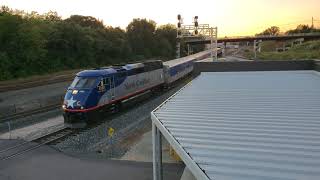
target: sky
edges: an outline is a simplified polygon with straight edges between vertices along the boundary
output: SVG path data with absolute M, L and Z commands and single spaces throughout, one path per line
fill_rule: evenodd
M 284 31 L 295 27 L 299 24 L 311 24 L 312 17 L 316 18 L 315 24 L 320 28 L 320 0 L 156 0 L 65 0 L 0 0 L 0 5 L 6 5 L 13 9 L 25 10 L 26 12 L 36 11 L 42 14 L 51 10 L 56 12 L 65 19 L 71 15 L 76 14 L 95 17 L 103 21 L 105 25 L 110 25 L 115 27 L 119 26 L 124 29 L 133 18 L 145 18 L 154 20 L 158 25 L 170 23 L 177 24 L 177 14 L 181 14 L 185 24 L 191 24 L 194 16 L 199 16 L 199 23 L 218 27 L 218 33 L 220 37 L 229 36 L 235 36 L 254 35 L 273 25 L 277 25 Z

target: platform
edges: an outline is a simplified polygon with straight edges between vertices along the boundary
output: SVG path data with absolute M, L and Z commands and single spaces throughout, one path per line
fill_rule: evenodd
M 60 180 L 114 180 L 148 180 L 152 179 L 152 163 L 117 160 L 108 160 L 86 159 L 68 156 L 48 146 L 43 146 L 35 150 L 24 154 L 9 160 L 0 160 L 0 179 L 3 180 Z M 184 167 L 182 164 L 174 164 L 165 164 L 164 169 L 164 180 L 179 180 L 182 174 Z M 20 140 L 0 140 L 0 151 L 13 146 L 16 144 L 24 142 Z

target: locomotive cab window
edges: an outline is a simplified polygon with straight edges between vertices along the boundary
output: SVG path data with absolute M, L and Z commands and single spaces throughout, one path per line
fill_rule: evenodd
M 102 87 L 103 86 L 103 82 L 101 80 L 97 86 L 98 87 Z
M 94 87 L 94 86 L 96 82 L 96 78 L 88 77 L 76 77 L 70 86 L 72 88 L 90 88 Z
M 101 80 L 98 85 L 97 87 L 100 92 L 105 90 L 105 88 L 103 80 Z

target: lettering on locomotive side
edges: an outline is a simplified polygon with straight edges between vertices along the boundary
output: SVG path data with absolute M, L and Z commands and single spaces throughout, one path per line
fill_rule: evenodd
M 136 85 L 137 87 L 141 86 L 145 86 L 144 85 L 149 83 L 150 81 L 150 79 L 149 79 L 143 78 L 145 79 L 138 80 L 136 81 Z
M 150 83 L 150 79 L 144 78 L 144 79 L 133 81 L 135 82 L 131 82 L 127 83 L 124 85 L 127 90 L 133 89 L 144 86 L 145 85 Z
M 131 83 L 127 83 L 123 86 L 125 86 L 125 89 L 130 90 L 128 89 L 132 89 L 136 87 L 135 82 L 129 82 Z

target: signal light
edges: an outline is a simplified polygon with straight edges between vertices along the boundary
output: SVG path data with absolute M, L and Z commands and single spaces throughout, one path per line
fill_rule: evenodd
M 199 34 L 198 33 L 198 30 L 197 29 L 194 31 L 195 35 Z
M 181 28 L 181 23 L 179 21 L 177 24 L 178 28 Z
M 179 36 L 181 35 L 181 31 L 179 31 L 177 32 Z
M 194 26 L 197 27 L 198 27 L 198 16 L 195 16 L 194 19 Z
M 181 15 L 179 13 L 177 17 L 179 21 L 180 19 L 181 21 Z

